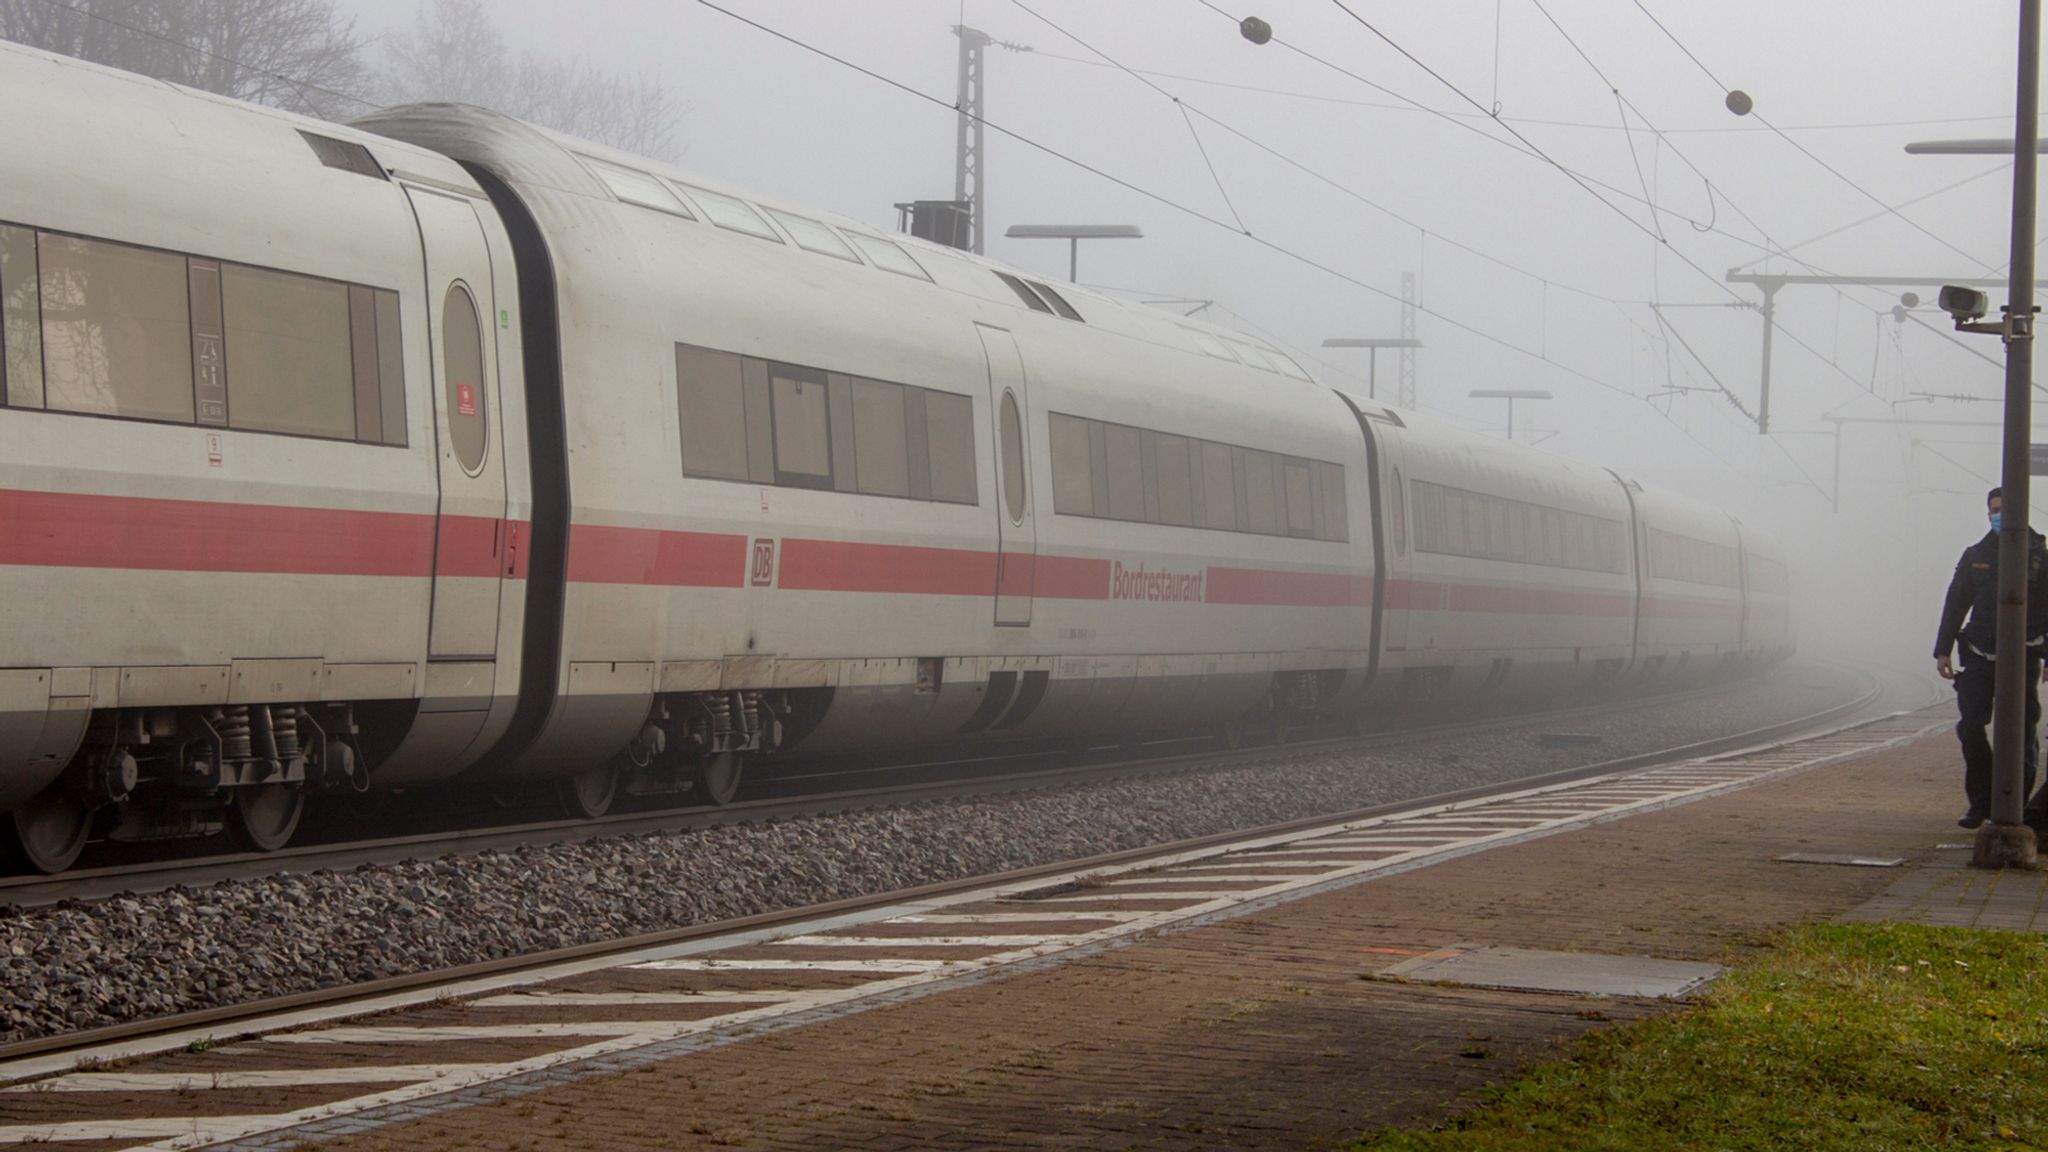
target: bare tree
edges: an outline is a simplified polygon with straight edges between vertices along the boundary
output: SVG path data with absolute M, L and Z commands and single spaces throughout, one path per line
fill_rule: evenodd
M 619 77 L 585 60 L 560 61 L 529 51 L 513 57 L 479 0 L 432 0 L 421 5 L 412 33 L 388 41 L 380 95 L 390 102 L 445 101 L 483 105 L 560 131 L 645 155 L 665 158 L 672 152 L 674 123 L 686 109 L 675 95 L 657 79 Z
M 0 0 L 0 38 L 225 95 L 333 119 L 359 114 L 370 105 L 356 94 L 371 76 L 352 20 L 339 15 L 332 0 Z

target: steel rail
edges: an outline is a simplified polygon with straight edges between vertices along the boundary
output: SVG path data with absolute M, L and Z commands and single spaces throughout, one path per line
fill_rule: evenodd
M 1400 801 L 1071 860 L 764 913 L 488 961 L 136 1021 L 0 1045 L 0 1063 L 160 1035 L 223 1026 L 264 1017 L 540 969 L 576 961 L 752 931 L 1097 868 L 1116 867 L 1238 842 L 1603 775 L 1629 772 L 1661 764 L 1793 741 L 1861 710 L 1881 697 L 1886 688 L 1866 672 L 1867 690 L 1857 698 L 1805 716 L 1726 736 L 1618 759 Z

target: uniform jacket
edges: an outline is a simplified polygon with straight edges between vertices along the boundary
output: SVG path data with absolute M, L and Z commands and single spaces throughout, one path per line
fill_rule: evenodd
M 1961 555 L 1946 596 L 1934 653 L 1936 658 L 1948 657 L 1957 641 L 1979 654 L 1990 656 L 1996 653 L 1996 622 L 1998 606 L 1998 576 L 1999 534 L 1988 531 L 1984 538 L 1967 548 Z M 2036 657 L 2048 649 L 2048 539 L 2029 527 L 2027 648 Z

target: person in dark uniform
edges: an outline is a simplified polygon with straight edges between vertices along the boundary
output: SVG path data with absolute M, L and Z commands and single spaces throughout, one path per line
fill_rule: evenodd
M 1986 497 L 1990 532 L 1963 552 L 1947 592 L 1934 652 L 1939 675 L 1954 682 L 1960 715 L 1956 730 L 1963 749 L 1968 810 L 1957 822 L 1963 828 L 1978 828 L 1990 814 L 1994 751 L 1985 729 L 1992 718 L 1997 654 L 1998 566 L 2002 504 L 2001 489 L 1993 488 Z M 2026 627 L 2025 776 L 2023 795 L 2033 792 L 2038 754 L 2037 727 L 2041 713 L 2039 690 L 2044 652 L 2048 652 L 2048 540 L 2029 527 L 2028 618 Z M 2028 823 L 2041 824 L 2046 788 L 2027 805 Z M 1960 668 L 1952 663 L 1951 652 L 1960 646 Z

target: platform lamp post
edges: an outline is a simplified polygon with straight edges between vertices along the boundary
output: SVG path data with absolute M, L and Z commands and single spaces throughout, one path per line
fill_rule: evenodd
M 1129 224 L 1021 224 L 1009 226 L 1004 235 L 1009 238 L 1066 239 L 1070 243 L 1070 282 L 1077 282 L 1078 243 L 1082 240 L 1129 238 L 1142 238 L 1143 234 L 1138 226 Z
M 1412 337 L 1331 337 L 1323 340 L 1322 346 L 1328 348 L 1364 348 L 1369 350 L 1369 361 L 1368 394 L 1370 399 L 1376 399 L 1376 354 L 1380 348 L 1420 348 L 1424 346 L 1420 339 Z
M 1473 399 L 1503 399 L 1507 401 L 1507 439 L 1513 441 L 1513 414 L 1515 400 L 1544 400 L 1551 399 L 1553 394 L 1549 390 L 1533 389 L 1476 389 L 1467 394 Z
M 2003 518 L 1999 538 L 1997 651 L 2007 656 L 1995 668 L 1993 738 L 1994 758 L 1990 818 L 1977 832 L 1971 863 L 1977 868 L 2031 867 L 2037 859 L 2036 833 L 2024 824 L 2024 757 L 2027 738 L 2023 706 L 2028 661 L 2013 657 L 2024 650 L 2028 591 L 2031 396 L 2034 311 L 2036 169 L 2038 149 L 2040 0 L 2020 0 L 2015 136 L 2011 141 L 1961 141 L 1908 145 L 1908 152 L 2011 154 L 2014 162 L 2008 298 L 2000 321 L 1980 321 L 1990 306 L 1985 292 L 1953 284 L 1941 288 L 1938 303 L 1953 316 L 1957 330 L 2001 335 L 2006 349 L 2002 483 L 2003 506 L 2018 513 Z

